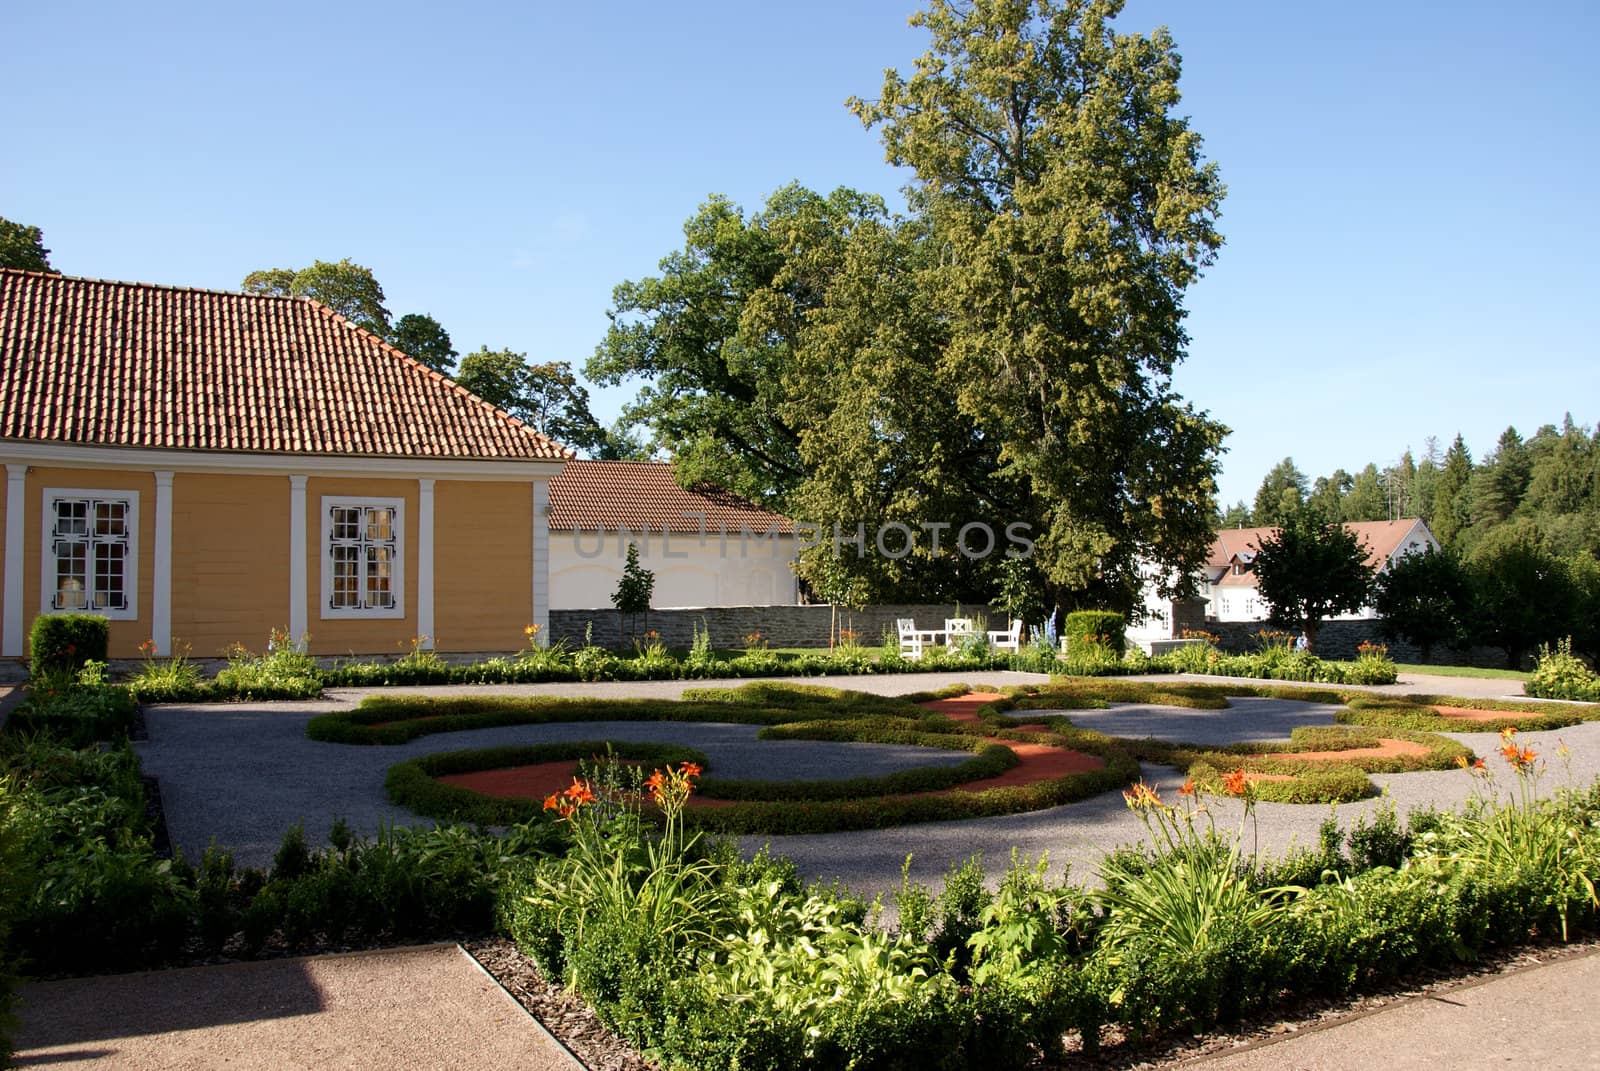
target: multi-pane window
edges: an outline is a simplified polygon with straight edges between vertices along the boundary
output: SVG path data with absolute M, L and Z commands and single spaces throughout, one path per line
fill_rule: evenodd
M 131 617 L 134 613 L 138 493 L 65 490 L 50 489 L 45 496 L 46 549 L 44 594 L 46 611 L 99 613 L 114 617 Z
M 400 500 L 325 500 L 325 536 L 324 591 L 327 612 L 334 616 L 396 616 L 403 612 L 401 578 L 403 566 L 402 541 L 402 510 Z

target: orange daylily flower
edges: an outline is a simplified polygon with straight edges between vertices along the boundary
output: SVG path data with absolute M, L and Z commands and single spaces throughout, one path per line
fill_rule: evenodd
M 1224 774 L 1222 778 L 1224 790 L 1230 795 L 1237 797 L 1243 797 L 1248 789 L 1248 780 L 1242 767 L 1232 773 Z
M 1132 809 L 1145 809 L 1162 806 L 1162 801 L 1159 795 L 1159 787 L 1149 785 L 1141 780 L 1123 793 L 1125 800 Z
M 1176 790 L 1179 795 L 1193 798 L 1196 794 L 1196 788 L 1194 780 L 1190 777 Z

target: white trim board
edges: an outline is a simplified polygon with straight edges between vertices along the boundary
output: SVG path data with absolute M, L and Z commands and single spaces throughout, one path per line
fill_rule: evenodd
M 302 474 L 395 479 L 427 477 L 485 482 L 526 482 L 559 474 L 565 461 L 490 461 L 466 459 L 390 458 L 383 457 L 232 453 L 74 445 L 0 440 L 0 460 L 59 467 L 109 467 L 144 471 L 165 470 L 202 473 L 284 475 Z
M 140 507 L 141 491 L 125 489 L 98 489 L 67 487 L 45 487 L 42 492 L 41 504 L 40 587 L 40 614 L 88 613 L 115 620 L 138 620 Z M 128 530 L 124 577 L 127 606 L 121 609 L 98 608 L 91 605 L 80 609 L 57 609 L 52 605 L 55 588 L 55 559 L 52 552 L 54 522 L 55 518 L 51 503 L 57 498 L 77 498 L 127 500 L 129 506 L 125 523 Z M 92 554 L 86 561 L 86 570 L 93 570 Z
M 400 498 L 342 495 L 320 495 L 321 535 L 319 554 L 321 565 L 321 587 L 319 601 L 319 620 L 358 619 L 401 619 L 405 617 L 405 576 L 407 564 L 405 530 L 405 501 Z M 374 608 L 334 609 L 329 606 L 332 593 L 332 561 L 331 546 L 332 530 L 331 509 L 334 505 L 367 508 L 386 508 L 394 510 L 395 558 L 390 578 L 390 587 L 394 603 L 393 608 Z

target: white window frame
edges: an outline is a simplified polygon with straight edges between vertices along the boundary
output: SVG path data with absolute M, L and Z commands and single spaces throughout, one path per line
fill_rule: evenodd
M 41 614 L 83 613 L 102 616 L 110 620 L 137 620 L 138 614 L 140 491 L 123 489 L 45 488 L 43 492 L 41 559 Z M 56 504 L 66 498 L 125 502 L 126 550 L 124 560 L 123 585 L 127 605 L 118 609 L 93 606 L 93 554 L 91 549 L 85 563 L 87 606 L 80 608 L 57 608 L 54 604 L 57 588 L 55 541 Z M 87 538 L 92 549 L 94 537 L 91 532 Z
M 399 619 L 405 617 L 405 579 L 406 565 L 405 542 L 405 504 L 403 498 L 326 495 L 320 497 L 321 531 L 320 554 L 321 566 L 320 619 Z M 334 508 L 388 509 L 393 511 L 394 561 L 390 587 L 394 602 L 392 607 L 333 607 L 333 536 L 332 513 Z

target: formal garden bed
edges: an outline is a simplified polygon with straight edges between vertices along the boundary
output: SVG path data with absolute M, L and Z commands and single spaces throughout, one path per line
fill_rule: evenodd
M 1397 680 L 1396 667 L 1382 647 L 1369 645 L 1354 662 L 1328 661 L 1295 649 L 1287 633 L 1262 632 L 1256 654 L 1225 655 L 1209 642 L 1153 657 L 1125 644 L 1120 631 L 1071 641 L 1065 653 L 1053 632 L 1040 631 L 1016 652 L 991 650 L 983 631 L 908 658 L 892 636 L 875 648 L 848 642 L 827 650 L 776 652 L 758 642 L 739 653 L 714 650 L 705 635 L 689 650 L 672 650 L 648 634 L 636 641 L 631 652 L 617 652 L 590 644 L 541 646 L 531 641 L 517 653 L 459 665 L 426 648 L 423 637 L 413 638 L 409 651 L 394 659 L 348 660 L 324 668 L 285 632 L 275 631 L 261 654 L 237 645 L 229 649 L 227 666 L 210 678 L 184 654 L 156 658 L 153 644 L 147 645 L 148 656 L 126 685 L 140 702 L 205 702 L 313 698 L 332 687 L 368 688 L 425 685 L 724 679 L 1011 670 L 1075 676 L 1110 676 L 1159 673 L 1187 673 L 1229 677 L 1340 684 L 1387 684 Z
M 1153 835 L 1145 847 L 1108 854 L 1090 886 L 1052 873 L 1042 860 L 1017 859 L 991 882 L 976 862 L 954 869 L 939 892 L 905 881 L 889 925 L 844 890 L 805 886 L 791 863 L 707 839 L 692 823 L 743 806 L 841 808 L 825 828 L 845 828 L 884 799 L 752 800 L 698 810 L 688 804 L 705 787 L 692 752 L 652 751 L 590 769 L 538 815 L 492 834 L 464 824 L 359 837 L 341 829 L 322 847 L 290 828 L 270 868 L 238 868 L 220 846 L 193 860 L 161 858 L 128 734 L 135 708 L 94 666 L 36 684 L 28 702 L 0 735 L 0 927 L 7 959 L 37 977 L 495 932 L 511 937 L 546 977 L 570 987 L 631 1044 L 665 1067 L 990 1066 L 1061 1059 L 1121 1040 L 1173 1036 L 1320 997 L 1337 998 L 1524 942 L 1569 938 L 1595 926 L 1600 850 L 1600 788 L 1580 788 L 1537 799 L 1542 760 L 1511 731 L 1499 752 L 1457 774 L 1483 789 L 1465 811 L 1385 815 L 1345 832 L 1328 825 L 1318 846 L 1277 858 L 1248 851 L 1254 806 L 1278 782 L 1246 776 L 1313 778 L 1313 769 L 1277 773 L 1270 764 L 1304 762 L 1280 743 L 1205 749 L 1121 740 L 1058 723 L 1074 711 L 1117 702 L 1181 702 L 1203 719 L 1243 688 L 1097 678 L 953 702 L 956 692 L 897 700 L 776 683 L 690 693 L 683 704 L 383 696 L 322 724 L 329 737 L 380 743 L 479 724 L 527 724 L 556 717 L 683 714 L 825 739 L 887 738 L 1059 746 L 1103 756 L 1118 785 L 1131 781 L 1137 754 L 1189 762 L 1190 782 L 1175 796 L 1136 783 L 1126 798 Z M 1449 717 L 1437 708 L 1482 706 L 1435 696 L 1397 700 L 1325 689 L 1260 686 L 1255 695 L 1347 704 L 1339 726 L 1295 737 L 1288 749 L 1355 759 L 1317 761 L 1316 769 L 1359 771 L 1371 763 L 1421 758 L 1364 754 L 1380 740 L 1408 741 L 1427 748 L 1430 765 L 1451 756 L 1411 720 Z M 1574 722 L 1597 708 L 1522 704 L 1505 714 Z M 1207 792 L 1245 800 L 1244 826 L 1219 829 Z M 1020 789 L 928 794 L 948 819 L 951 799 L 996 797 L 1010 810 Z

